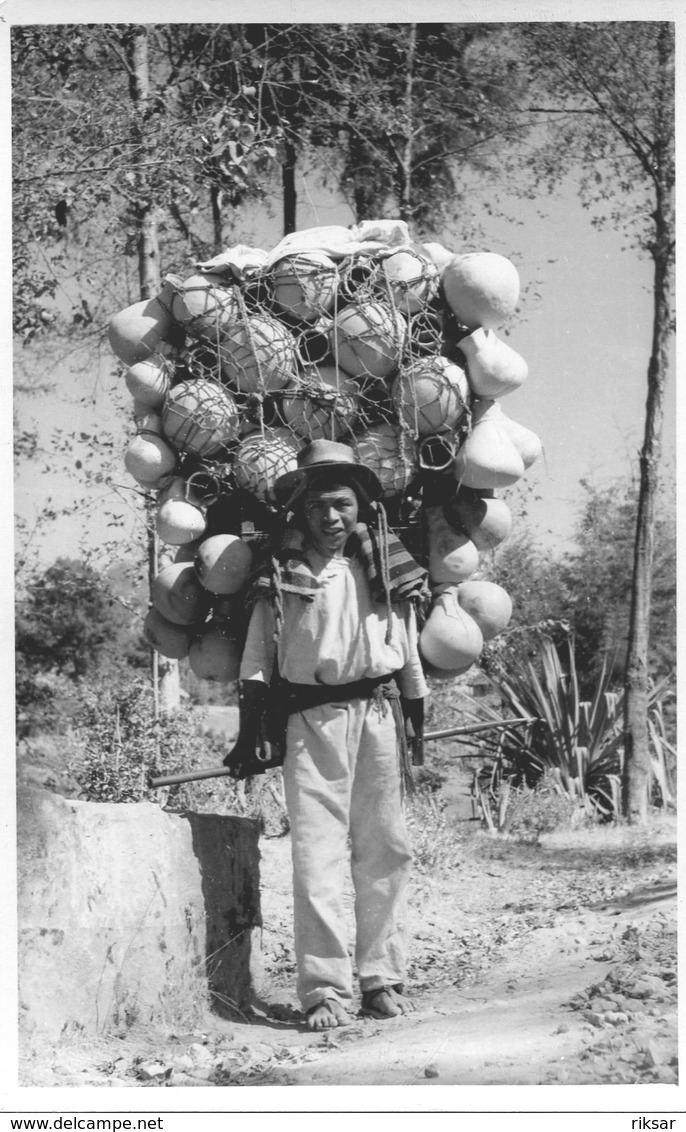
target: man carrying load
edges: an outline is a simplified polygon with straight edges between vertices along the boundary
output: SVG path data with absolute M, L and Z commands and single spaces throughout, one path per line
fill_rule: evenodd
M 403 811 L 403 780 L 410 764 L 406 737 L 420 734 L 427 687 L 417 649 L 417 609 L 428 596 L 425 573 L 386 526 L 381 484 L 372 470 L 358 462 L 351 447 L 331 441 L 315 440 L 298 454 L 298 468 L 278 478 L 274 487 L 275 498 L 287 519 L 281 540 L 251 586 L 252 609 L 241 667 L 241 726 L 236 744 L 224 761 L 237 778 L 256 772 L 257 753 L 281 709 L 284 719 L 281 747 L 285 792 L 292 842 L 297 990 L 310 1029 L 319 1030 L 346 1024 L 353 999 L 353 974 L 347 946 L 343 901 L 344 869 L 350 844 L 356 927 L 355 959 L 364 1013 L 380 1019 L 401 1015 L 412 1008 L 403 988 L 406 975 L 406 888 L 412 859 Z

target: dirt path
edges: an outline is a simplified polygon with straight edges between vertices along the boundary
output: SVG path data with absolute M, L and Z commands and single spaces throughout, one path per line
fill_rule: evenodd
M 262 843 L 264 1009 L 250 1019 L 227 1022 L 211 1016 L 201 1032 L 183 1035 L 132 1033 L 125 1041 L 92 1043 L 86 1049 L 73 1042 L 51 1051 L 49 1062 L 37 1050 L 26 1057 L 22 1084 L 119 1087 L 224 1087 L 258 1085 L 471 1085 L 676 1083 L 676 831 L 673 819 L 663 819 L 641 834 L 624 829 L 595 829 L 548 836 L 539 847 L 488 837 L 469 824 L 415 830 L 417 861 L 411 899 L 412 956 L 409 982 L 417 1009 L 410 1017 L 382 1022 L 356 1018 L 351 1026 L 324 1034 L 308 1034 L 294 1018 L 289 838 L 265 838 Z M 280 1006 L 283 1022 L 267 1016 Z

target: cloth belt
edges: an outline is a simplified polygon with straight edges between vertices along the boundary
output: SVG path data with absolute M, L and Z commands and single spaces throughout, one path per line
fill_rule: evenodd
M 414 784 L 411 761 L 405 731 L 404 719 L 400 701 L 400 692 L 393 672 L 379 677 L 365 679 L 340 685 L 314 685 L 289 683 L 281 678 L 278 682 L 278 693 L 283 728 L 290 715 L 322 704 L 347 702 L 356 699 L 374 699 L 380 706 L 384 701 L 390 706 L 396 730 L 398 758 L 403 792 L 414 790 Z
M 356 699 L 371 699 L 378 690 L 384 699 L 398 698 L 399 694 L 394 681 L 394 673 L 377 677 L 362 679 L 354 682 L 338 685 L 319 684 L 315 685 L 290 683 L 282 679 L 278 685 L 278 693 L 285 711 L 289 715 L 323 704 L 344 702 Z

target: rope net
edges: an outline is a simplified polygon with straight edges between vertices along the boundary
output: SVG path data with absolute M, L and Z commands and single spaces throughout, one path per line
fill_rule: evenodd
M 172 327 L 164 335 L 163 379 L 146 378 L 145 401 L 135 403 L 158 416 L 145 417 L 145 426 L 157 434 L 157 447 L 166 446 L 157 476 L 143 468 L 136 478 L 145 491 L 157 491 L 158 506 L 171 479 L 182 480 L 206 518 L 204 537 L 236 535 L 254 544 L 265 542 L 282 528 L 272 488 L 279 477 L 297 467 L 298 452 L 310 441 L 323 438 L 346 443 L 379 478 L 388 523 L 422 565 L 428 566 L 431 548 L 425 512 L 439 502 L 455 526 L 453 500 L 463 492 L 456 469 L 459 454 L 474 431 L 473 410 L 479 399 L 470 385 L 468 357 L 459 343 L 472 333 L 447 302 L 438 269 L 429 256 L 413 245 L 334 256 L 314 250 L 290 254 L 243 272 L 222 255 L 186 279 L 168 275 L 160 300 Z M 228 618 L 232 603 L 210 601 L 209 623 Z M 142 388 L 140 377 L 126 379 L 132 390 Z
M 239 283 L 232 271 L 193 275 L 185 281 L 170 275 L 175 293 L 169 311 L 185 336 L 184 344 L 165 359 L 171 386 L 162 413 L 164 438 L 180 457 L 197 456 L 214 478 L 218 496 L 237 492 L 269 506 L 274 479 L 294 467 L 298 449 L 313 439 L 324 438 L 349 444 L 381 479 L 386 504 L 399 503 L 421 469 L 435 466 L 420 459 L 421 444 L 429 433 L 449 434 L 458 443 L 469 406 L 454 380 L 461 377 L 456 360 L 447 372 L 446 359 L 455 356 L 456 326 L 449 326 L 435 265 L 417 251 L 394 250 L 376 255 L 358 254 L 335 261 L 322 253 L 293 254 Z M 219 460 L 221 472 L 209 468 Z M 250 500 L 241 500 L 250 513 Z

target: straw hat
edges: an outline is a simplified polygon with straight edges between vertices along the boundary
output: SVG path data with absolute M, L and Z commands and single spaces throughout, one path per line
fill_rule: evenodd
M 354 451 L 346 444 L 317 438 L 299 451 L 297 460 L 298 464 L 297 469 L 287 472 L 274 483 L 273 492 L 277 504 L 281 507 L 290 506 L 301 493 L 323 472 L 335 472 L 337 480 L 360 490 L 365 500 L 377 500 L 382 494 L 382 485 L 373 470 L 359 462 Z

